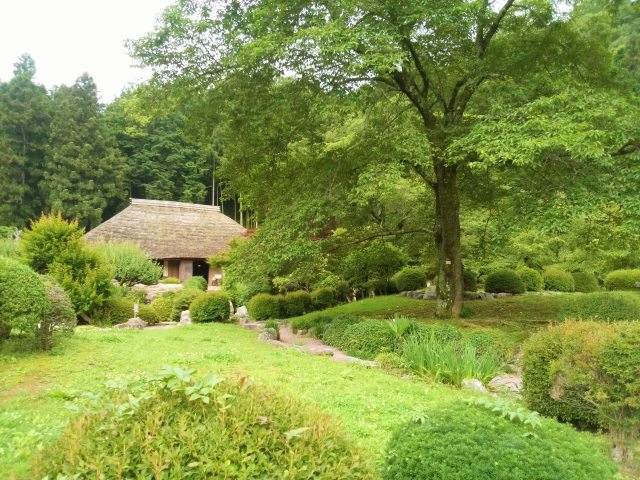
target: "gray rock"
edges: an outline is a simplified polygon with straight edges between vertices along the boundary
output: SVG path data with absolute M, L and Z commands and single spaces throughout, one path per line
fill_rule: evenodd
M 249 318 L 247 307 L 243 305 L 243 306 L 238 307 L 235 313 L 236 317 L 237 317 L 243 320 L 248 320 Z
M 421 299 L 426 300 L 436 300 L 437 298 L 437 296 L 435 292 L 424 292 L 422 295 Z
M 511 296 L 514 294 L 508 293 L 503 292 L 501 293 L 496 293 L 494 294 L 495 298 L 502 298 Z
M 271 328 L 267 328 L 259 334 L 258 339 L 258 340 L 265 341 L 272 341 L 277 340 L 277 333 L 275 329 Z
M 495 377 L 489 382 L 488 386 L 491 390 L 496 391 L 506 391 L 516 393 L 520 393 L 522 390 L 522 380 L 521 376 L 514 374 L 502 374 Z
M 185 310 L 181 312 L 180 321 L 179 323 L 182 325 L 188 324 L 192 324 L 192 319 L 191 319 L 189 310 Z
M 489 392 L 487 390 L 481 381 L 477 379 L 463 379 L 461 383 L 461 387 L 465 389 L 472 390 L 478 392 L 485 393 Z
M 130 319 L 127 322 L 115 325 L 114 324 L 114 328 L 123 329 L 142 329 L 146 327 L 147 325 L 148 324 L 141 319 L 137 317 L 135 317 Z

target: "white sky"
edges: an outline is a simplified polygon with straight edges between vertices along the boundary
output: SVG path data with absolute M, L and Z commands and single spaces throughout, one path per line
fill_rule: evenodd
M 0 80 L 7 81 L 13 76 L 13 65 L 22 53 L 29 53 L 35 60 L 37 72 L 35 80 L 48 88 L 62 84 L 70 85 L 84 72 L 89 73 L 96 82 L 102 102 L 107 103 L 117 97 L 126 85 L 148 78 L 150 73 L 134 67 L 135 61 L 129 57 L 124 44 L 124 40 L 137 38 L 152 30 L 158 15 L 175 0 L 0 0 Z

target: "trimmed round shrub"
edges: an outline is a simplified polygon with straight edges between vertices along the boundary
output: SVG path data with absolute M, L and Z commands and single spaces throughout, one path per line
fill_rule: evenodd
M 424 269 L 417 267 L 405 267 L 396 273 L 391 279 L 397 290 L 401 292 L 403 291 L 418 290 L 423 288 L 426 286 L 427 276 Z
M 197 297 L 203 293 L 201 290 L 193 288 L 184 288 L 176 292 L 173 303 L 171 315 L 171 321 L 177 322 L 181 320 L 180 319 L 182 311 L 189 309 L 189 306 L 193 301 Z
M 283 313 L 286 318 L 301 316 L 310 311 L 311 311 L 312 301 L 310 294 L 302 290 L 287 293 L 281 301 L 283 308 Z
M 310 295 L 311 295 L 311 300 L 313 307 L 317 310 L 323 310 L 331 307 L 336 304 L 336 290 L 333 288 L 327 287 L 325 288 L 320 288 L 312 291 Z
M 606 290 L 637 290 L 636 283 L 640 282 L 640 269 L 625 269 L 621 270 L 617 270 L 610 272 L 605 278 L 604 283 Z
M 586 320 L 607 321 L 621 321 L 640 320 L 640 295 L 629 292 L 596 292 L 583 295 L 568 296 L 562 303 L 559 315 L 560 319 L 565 319 L 569 318 Z
M 169 292 L 162 295 L 155 297 L 151 303 L 150 302 L 150 306 L 155 312 L 158 317 L 160 322 L 170 321 L 172 317 L 172 313 L 174 301 L 176 293 L 174 292 Z
M 384 352 L 392 352 L 398 349 L 398 340 L 387 326 L 380 320 L 367 320 L 349 325 L 345 328 L 341 336 L 337 337 L 333 337 L 328 340 L 325 335 L 325 342 L 341 350 L 347 354 L 356 357 L 366 359 L 373 359 L 378 354 Z M 334 341 L 331 344 L 329 340 Z
M 41 277 L 47 289 L 47 293 L 49 301 L 49 307 L 36 329 L 36 339 L 39 347 L 44 350 L 49 350 L 53 347 L 54 335 L 69 335 L 73 332 L 77 322 L 76 314 L 71 301 L 63 289 L 52 278 L 45 276 Z
M 179 284 L 181 283 L 179 279 L 175 277 L 166 277 L 162 279 L 161 279 L 159 283 L 164 284 Z
M 206 291 L 208 287 L 207 280 L 201 276 L 197 275 L 189 278 L 183 282 L 183 287 L 186 289 L 192 288 L 197 289 L 202 291 Z
M 33 333 L 41 320 L 51 307 L 47 288 L 41 277 L 26 265 L 6 257 L 0 257 L 0 324 L 2 332 L 0 339 L 8 337 L 12 329 L 25 333 Z
M 85 413 L 77 420 L 72 422 L 59 440 L 41 452 L 34 462 L 35 478 L 155 478 L 178 479 L 247 479 L 306 478 L 355 480 L 373 478 L 374 472 L 368 459 L 359 449 L 355 442 L 338 428 L 330 416 L 314 406 L 277 394 L 243 378 L 226 380 L 214 375 L 194 379 L 188 371 L 176 369 L 162 371 L 160 380 L 143 384 L 141 389 L 113 394 L 114 399 L 92 412 Z
M 575 283 L 573 277 L 570 273 L 558 268 L 550 268 L 543 271 L 544 288 L 549 291 L 566 292 L 573 292 L 575 289 Z
M 282 304 L 282 297 L 280 296 L 263 293 L 262 294 L 258 294 L 251 298 L 247 305 L 248 312 L 251 318 L 258 321 L 281 318 Z
M 577 271 L 579 272 L 572 272 L 571 274 L 574 280 L 575 288 L 575 292 L 589 293 L 598 291 L 600 289 L 597 278 L 593 273 L 587 272 Z
M 92 318 L 92 323 L 96 325 L 107 326 L 123 323 L 134 317 L 134 313 L 133 308 L 135 303 L 133 299 L 119 296 L 112 296 L 107 299 L 101 308 Z
M 155 309 L 149 304 L 139 304 L 138 318 L 139 318 L 145 322 L 149 325 L 155 325 L 162 321 L 166 321 L 160 317 Z
M 519 294 L 524 293 L 525 289 L 522 281 L 515 271 L 507 269 L 502 269 L 489 274 L 485 280 L 485 291 L 491 293 L 506 293 Z
M 515 419 L 511 421 L 500 413 L 483 406 L 468 405 L 459 400 L 431 406 L 420 423 L 412 422 L 399 428 L 392 436 L 387 448 L 383 476 L 383 480 L 531 480 L 583 480 L 587 479 L 610 480 L 616 479 L 617 465 L 607 456 L 605 443 L 590 434 L 576 432 L 573 428 L 549 419 L 540 419 L 541 424 L 539 428 L 534 429 Z
M 464 291 L 471 292 L 477 292 L 477 273 L 473 271 L 469 270 L 463 270 L 463 285 Z
M 189 308 L 192 321 L 196 323 L 221 322 L 227 322 L 230 316 L 230 298 L 225 292 L 207 292 L 200 295 L 194 299 Z
M 326 344 L 334 346 L 340 345 L 344 336 L 346 329 L 350 326 L 359 323 L 361 320 L 350 314 L 342 314 L 335 316 L 332 322 L 325 327 L 322 337 L 323 340 Z
M 516 269 L 516 273 L 521 279 L 526 291 L 538 292 L 544 289 L 544 281 L 542 275 L 536 270 L 532 268 L 526 266 L 522 266 Z

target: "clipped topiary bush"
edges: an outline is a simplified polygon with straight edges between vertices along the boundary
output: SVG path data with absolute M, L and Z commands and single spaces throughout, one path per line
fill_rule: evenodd
M 176 293 L 174 292 L 169 292 L 156 297 L 151 301 L 150 306 L 155 312 L 158 317 L 160 322 L 170 321 L 172 317 L 172 313 L 174 301 Z
M 200 295 L 194 299 L 189 308 L 192 321 L 196 323 L 221 322 L 227 322 L 230 316 L 230 298 L 225 292 L 207 292 Z
M 191 288 L 196 289 L 203 291 L 207 291 L 208 286 L 207 280 L 201 276 L 197 275 L 189 278 L 183 282 L 183 286 L 186 290 Z
M 303 315 L 311 310 L 312 306 L 312 300 L 310 294 L 302 290 L 287 293 L 282 300 L 283 313 L 285 318 L 297 317 Z
M 179 279 L 175 277 L 165 277 L 159 281 L 159 283 L 166 284 L 179 284 L 181 283 Z
M 396 273 L 391 279 L 397 290 L 401 292 L 403 291 L 418 290 L 423 288 L 426 286 L 427 276 L 424 269 L 417 267 L 405 267 Z
M 101 326 L 108 326 L 126 322 L 134 316 L 134 312 L 133 308 L 135 303 L 133 299 L 120 296 L 112 296 L 106 300 L 100 310 L 92 318 L 92 323 Z
M 49 448 L 43 449 L 34 463 L 34 478 L 101 478 L 238 479 L 315 478 L 356 480 L 374 477 L 373 468 L 353 440 L 343 434 L 328 415 L 311 405 L 282 396 L 255 384 L 248 378 L 224 379 L 211 374 L 195 380 L 190 371 L 173 368 L 164 370 L 156 381 L 144 383 L 139 389 L 113 394 L 114 400 L 82 415 L 77 421 L 73 421 L 59 440 Z
M 506 269 L 498 270 L 488 275 L 485 280 L 485 291 L 491 293 L 506 293 L 519 294 L 524 293 L 525 289 L 522 281 L 515 271 Z
M 583 295 L 569 296 L 562 303 L 559 315 L 559 319 L 566 319 L 570 318 L 575 319 L 605 321 L 621 321 L 640 320 L 640 295 L 629 292 L 596 292 Z
M 531 291 L 535 292 L 540 291 L 544 289 L 544 281 L 542 275 L 536 270 L 532 268 L 526 266 L 522 266 L 516 269 L 516 273 L 521 279 L 526 291 Z
M 640 282 L 640 269 L 625 269 L 621 270 L 616 270 L 609 273 L 605 278 L 604 282 L 606 290 L 637 290 L 636 283 Z
M 545 290 L 561 292 L 573 292 L 575 289 L 575 283 L 573 277 L 570 273 L 558 268 L 548 268 L 543 273 L 543 277 Z
M 67 335 L 72 334 L 76 325 L 77 321 L 76 313 L 68 296 L 62 288 L 51 278 L 46 276 L 42 276 L 43 281 L 47 289 L 47 293 L 49 301 L 49 308 L 42 318 L 36 329 L 36 339 L 39 347 L 44 350 L 49 350 L 53 347 L 54 339 L 54 335 Z
M 463 279 L 464 291 L 471 292 L 477 292 L 477 273 L 473 271 L 464 269 L 463 272 Z
M 258 294 L 251 298 L 247 305 L 248 312 L 251 318 L 258 321 L 273 319 L 278 319 L 282 317 L 282 296 L 266 294 Z
M 398 349 L 399 342 L 383 321 L 377 320 L 366 320 L 349 325 L 345 328 L 340 336 L 331 336 L 328 340 L 325 335 L 325 343 L 333 346 L 352 356 L 365 359 L 373 359 L 378 354 L 384 352 L 392 352 Z
M 171 315 L 171 321 L 177 322 L 181 320 L 180 319 L 182 311 L 189 309 L 189 305 L 193 302 L 194 299 L 203 293 L 201 290 L 193 288 L 184 288 L 175 293 Z
M 0 257 L 0 340 L 7 337 L 14 329 L 23 333 L 33 334 L 39 323 L 48 312 L 51 306 L 46 286 L 41 277 L 27 266 L 15 260 L 5 257 Z
M 314 290 L 311 293 L 311 301 L 314 309 L 319 310 L 323 310 L 331 307 L 336 304 L 336 291 L 334 288 L 327 287 Z
M 140 303 L 139 306 L 138 317 L 149 325 L 155 325 L 162 321 L 164 321 L 153 307 L 149 304 L 144 304 Z
M 587 272 L 577 271 L 579 272 L 572 272 L 571 274 L 574 280 L 575 288 L 575 292 L 589 293 L 598 291 L 599 289 L 598 281 L 596 277 L 593 273 Z
M 466 404 L 459 400 L 431 406 L 421 422 L 412 422 L 397 429 L 388 444 L 383 475 L 383 480 L 530 480 L 583 480 L 587 479 L 610 480 L 616 478 L 617 468 L 614 462 L 608 458 L 604 442 L 589 434 L 577 432 L 572 428 L 549 419 L 540 418 L 527 412 L 520 412 L 523 417 L 539 421 L 540 426 L 535 429 L 516 419 L 511 422 L 508 418 L 510 408 L 516 412 L 517 406 L 503 405 L 499 412 L 491 411 L 489 402 L 486 407 Z

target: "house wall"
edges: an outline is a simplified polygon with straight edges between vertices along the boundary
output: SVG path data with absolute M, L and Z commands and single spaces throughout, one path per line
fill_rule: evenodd
M 179 278 L 181 282 L 191 277 L 193 272 L 193 259 L 181 259 L 179 269 Z
M 164 277 L 173 276 L 177 277 L 182 282 L 189 278 L 193 275 L 193 262 L 199 259 L 189 259 L 169 260 L 165 259 L 163 262 L 164 266 Z M 208 285 L 219 285 L 221 282 L 223 271 L 221 268 L 216 268 L 210 267 L 209 270 L 208 281 Z M 170 268 L 170 262 L 179 262 L 177 272 L 175 268 Z

